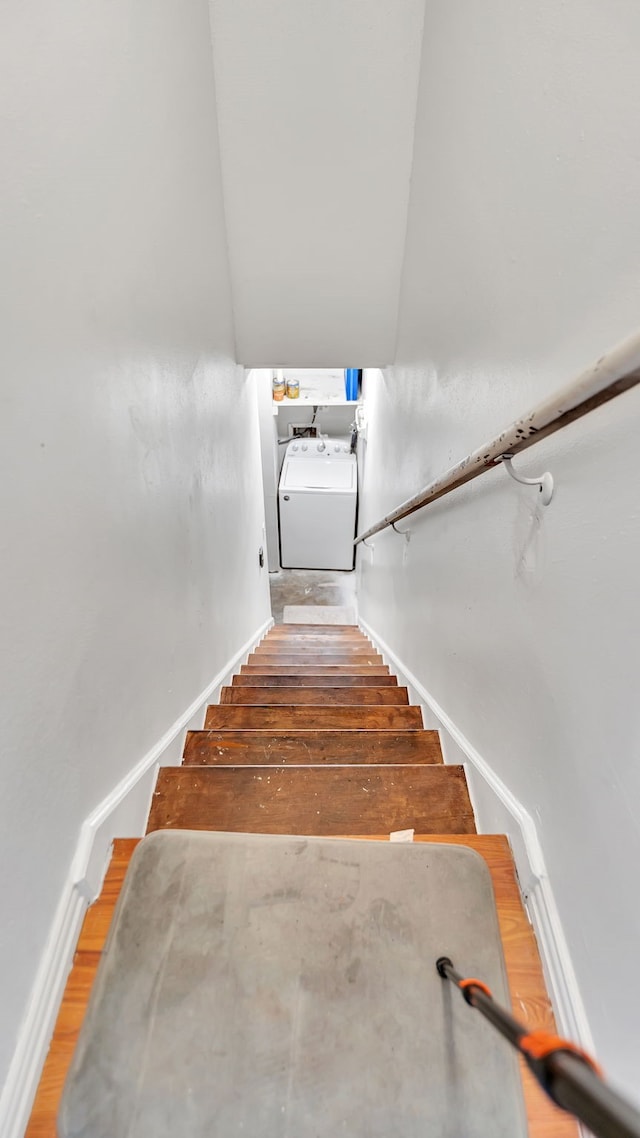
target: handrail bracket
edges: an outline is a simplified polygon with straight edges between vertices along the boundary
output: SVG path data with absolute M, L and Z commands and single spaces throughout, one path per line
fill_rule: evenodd
M 514 468 L 512 464 L 513 455 L 508 452 L 501 456 L 501 461 L 507 472 L 513 480 L 521 484 L 528 485 L 538 485 L 541 496 L 541 503 L 545 506 L 551 502 L 554 491 L 554 482 L 553 477 L 550 472 L 546 472 L 539 477 L 526 477 L 518 473 Z

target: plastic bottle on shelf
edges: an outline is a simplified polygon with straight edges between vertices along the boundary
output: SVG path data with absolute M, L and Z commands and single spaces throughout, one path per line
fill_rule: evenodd
M 274 401 L 279 402 L 284 399 L 286 387 L 283 370 L 281 369 L 277 369 L 272 384 L 272 396 Z
M 357 400 L 358 396 L 358 368 L 344 368 L 345 384 L 345 396 L 348 401 Z

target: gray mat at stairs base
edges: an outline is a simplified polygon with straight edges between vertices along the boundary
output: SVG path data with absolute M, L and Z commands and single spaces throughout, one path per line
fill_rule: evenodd
M 58 1125 L 61 1138 L 517 1138 L 527 1133 L 516 1060 L 508 1047 L 435 970 L 436 957 L 447 953 L 463 973 L 482 977 L 504 1004 L 508 999 L 491 882 L 485 862 L 471 850 L 456 846 L 171 831 L 152 834 L 139 845 L 129 868 L 64 1093 Z

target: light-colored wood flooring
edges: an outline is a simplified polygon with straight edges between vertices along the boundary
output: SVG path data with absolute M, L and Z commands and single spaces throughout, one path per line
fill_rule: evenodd
M 101 895 L 87 912 L 51 1045 L 25 1138 L 56 1138 L 56 1114 L 65 1077 L 82 1021 L 101 952 L 128 864 L 137 841 L 128 839 L 115 842 L 113 855 Z M 496 898 L 514 1014 L 533 1025 L 553 1029 L 553 1018 L 543 979 L 539 956 L 533 932 L 524 911 L 514 872 L 512 859 L 506 838 L 502 836 L 468 835 L 428 835 L 414 840 L 461 844 L 477 850 L 485 859 L 491 872 Z M 524 1067 L 523 1077 L 531 1138 L 577 1138 L 577 1127 L 569 1117 L 555 1108 L 538 1087 Z

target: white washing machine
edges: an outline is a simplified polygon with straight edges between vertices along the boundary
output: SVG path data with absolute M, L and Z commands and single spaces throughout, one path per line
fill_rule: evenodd
M 356 456 L 350 452 L 349 444 L 341 439 L 329 438 L 294 441 L 288 444 L 279 484 L 279 497 L 281 564 L 283 568 L 331 569 L 349 570 L 353 568 L 357 493 L 357 473 Z

